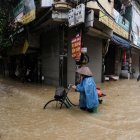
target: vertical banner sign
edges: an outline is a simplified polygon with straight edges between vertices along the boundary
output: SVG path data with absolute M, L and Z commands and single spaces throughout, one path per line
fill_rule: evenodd
M 72 58 L 74 58 L 76 60 L 80 60 L 81 52 L 81 35 L 79 34 L 77 34 L 75 38 L 73 38 L 71 42 L 72 46 Z

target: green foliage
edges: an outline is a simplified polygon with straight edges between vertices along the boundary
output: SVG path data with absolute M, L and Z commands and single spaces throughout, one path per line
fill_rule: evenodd
M 12 27 L 11 29 L 9 22 L 10 24 L 9 20 L 10 22 L 10 18 L 8 9 L 4 8 L 0 8 L 0 50 L 4 48 L 6 48 L 11 46 L 11 42 L 9 37 L 11 32 L 11 31 Z

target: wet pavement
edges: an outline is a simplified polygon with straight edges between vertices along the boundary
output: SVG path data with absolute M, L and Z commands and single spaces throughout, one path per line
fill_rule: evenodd
M 52 103 L 43 111 L 43 107 L 48 100 L 53 99 L 55 88 L 50 86 L 25 84 L 14 81 L 0 79 L 0 140 L 73 140 L 71 139 L 80 140 L 136 140 L 140 140 L 140 82 L 138 83 L 134 80 L 127 80 L 113 81 L 107 82 L 103 84 L 97 84 L 107 96 L 103 97 L 103 104 L 99 105 L 98 113 L 92 114 L 80 110 L 76 107 L 72 107 L 69 109 L 62 107 L 62 109 L 56 108 L 56 105 Z M 69 92 L 68 96 L 73 103 L 78 104 L 79 93 Z

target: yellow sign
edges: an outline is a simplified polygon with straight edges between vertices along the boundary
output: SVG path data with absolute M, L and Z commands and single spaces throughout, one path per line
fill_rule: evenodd
M 25 54 L 29 46 L 29 44 L 27 40 L 26 39 L 22 48 L 21 46 L 21 53 L 24 54 Z
M 23 54 L 27 53 L 27 51 L 29 47 L 29 43 L 26 39 L 24 42 L 24 43 L 17 47 L 12 47 L 11 51 L 8 53 L 11 55 Z
M 17 21 L 23 24 L 26 24 L 34 20 L 35 18 L 35 9 L 32 10 L 23 16 L 22 17 L 20 20 Z
M 13 11 L 15 18 L 15 22 L 18 22 L 22 24 L 27 24 L 35 19 L 35 13 L 36 9 L 34 0 L 19 0 L 21 1 L 17 4 L 16 9 L 15 7 Z
M 99 21 L 101 22 L 112 29 L 113 31 L 114 32 L 123 37 L 127 39 L 128 39 L 129 35 L 129 33 L 114 21 L 103 13 L 103 12 L 100 11 L 99 17 Z

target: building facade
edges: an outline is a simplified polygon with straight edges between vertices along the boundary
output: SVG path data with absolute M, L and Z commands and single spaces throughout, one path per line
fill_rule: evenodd
M 130 73 L 133 67 L 136 71 L 135 76 L 136 76 L 138 72 L 139 58 L 139 52 L 131 47 L 137 42 L 132 40 L 132 45 L 130 42 L 130 34 L 135 28 L 132 22 L 133 16 L 128 15 L 124 12 L 128 9 L 132 12 L 133 6 L 129 9 L 130 5 L 130 1 L 116 1 L 118 0 L 111 1 L 107 0 L 103 1 L 100 0 L 90 1 L 86 3 L 86 12 L 85 17 L 89 17 L 90 21 L 85 18 L 85 22 L 79 24 L 72 27 L 69 26 L 68 21 L 69 10 L 76 8 L 77 4 L 75 1 L 60 0 L 60 1 L 51 0 L 47 1 L 44 0 L 40 1 L 35 1 L 21 0 L 18 2 L 13 0 L 13 9 L 12 9 L 14 24 L 16 24 L 16 29 L 15 33 L 11 36 L 13 43 L 13 47 L 8 53 L 7 64 L 10 64 L 8 69 L 9 73 L 9 76 L 17 77 L 15 74 L 17 70 L 21 73 L 19 77 L 24 80 L 25 76 L 29 81 L 38 82 L 44 82 L 48 84 L 55 85 L 60 85 L 65 86 L 69 83 L 73 83 L 76 82 L 76 75 L 75 71 L 79 65 L 79 59 L 77 60 L 73 57 L 72 44 L 73 39 L 80 33 L 81 41 L 81 48 L 87 48 L 85 53 L 88 57 L 88 63 L 81 65 L 86 65 L 90 67 L 93 72 L 94 77 L 96 82 L 103 82 L 107 78 L 116 80 L 120 77 L 128 77 L 128 73 Z M 26 76 L 28 69 L 32 75 Z M 91 17 L 86 14 L 91 12 L 92 13 Z M 90 22 L 87 28 L 87 22 Z M 132 57 L 132 64 L 130 61 Z M 137 54 L 137 58 L 135 55 L 132 54 Z M 139 35 L 137 30 L 137 35 Z M 80 1 L 81 3 L 84 1 Z M 131 31 L 131 27 L 133 27 Z
M 130 7 L 129 6 L 128 10 L 130 14 L 129 16 L 131 24 L 130 37 L 132 48 L 132 69 L 134 72 L 134 76 L 135 78 L 139 75 L 140 71 L 140 22 L 139 24 L 140 16 L 140 1 L 132 1 Z

